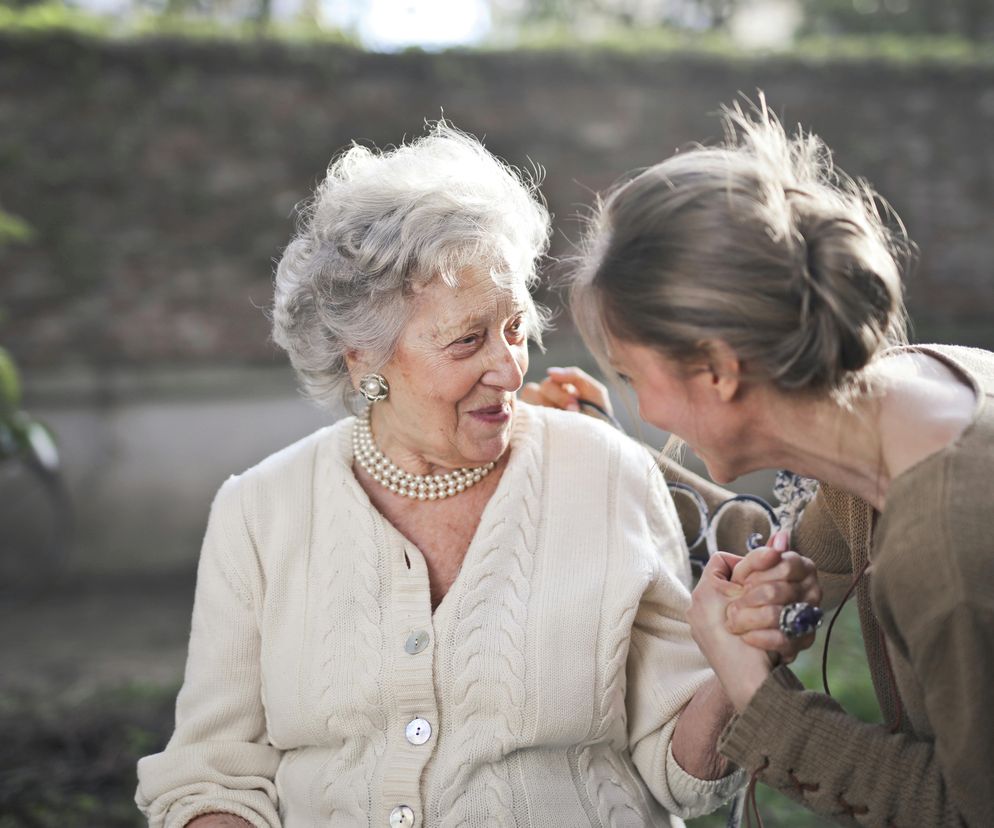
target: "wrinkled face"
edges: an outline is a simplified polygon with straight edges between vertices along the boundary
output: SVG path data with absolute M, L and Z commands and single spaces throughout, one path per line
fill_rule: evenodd
M 401 466 L 423 463 L 450 468 L 480 465 L 499 458 L 509 445 L 517 392 L 528 366 L 526 314 L 528 296 L 524 284 L 516 289 L 498 287 L 484 269 L 467 269 L 459 274 L 460 284 L 454 288 L 437 279 L 416 294 L 414 313 L 403 333 L 393 358 L 381 371 L 390 386 L 389 398 L 373 405 L 373 433 L 382 451 Z
M 611 338 L 609 346 L 611 363 L 620 376 L 630 385 L 637 396 L 639 416 L 645 421 L 682 439 L 706 465 L 709 473 L 716 482 L 724 483 L 733 480 L 743 472 L 737 461 L 747 440 L 742 431 L 743 421 L 735 405 L 722 400 L 716 389 L 713 375 L 706 365 L 685 365 L 663 355 L 656 349 Z

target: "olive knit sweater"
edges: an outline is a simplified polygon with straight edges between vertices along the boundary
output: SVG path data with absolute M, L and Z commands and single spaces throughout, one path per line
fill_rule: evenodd
M 916 828 L 942 826 L 994 827 L 994 708 L 990 703 L 994 674 L 994 543 L 991 514 L 994 503 L 994 353 L 949 346 L 914 347 L 946 363 L 973 384 L 977 399 L 973 421 L 955 442 L 911 467 L 892 482 L 884 511 L 878 514 L 856 497 L 823 484 L 795 532 L 794 547 L 815 561 L 828 592 L 838 596 L 840 582 L 850 583 L 869 556 L 872 563 L 856 589 L 860 618 L 876 694 L 889 727 L 858 722 L 827 695 L 807 691 L 785 666 L 774 671 L 743 712 L 728 725 L 720 743 L 723 754 L 771 786 L 843 824 Z

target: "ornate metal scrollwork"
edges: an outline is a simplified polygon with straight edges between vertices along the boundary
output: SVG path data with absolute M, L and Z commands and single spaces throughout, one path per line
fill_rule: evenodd
M 755 495 L 745 494 L 737 495 L 724 501 L 711 513 L 703 496 L 691 486 L 684 483 L 675 482 L 668 485 L 672 495 L 688 497 L 695 504 L 699 517 L 699 525 L 695 537 L 688 541 L 688 549 L 690 553 L 691 565 L 694 574 L 697 578 L 712 555 L 719 550 L 717 539 L 718 528 L 722 517 L 728 514 L 732 508 L 741 503 L 751 503 L 760 508 L 769 521 L 770 529 L 765 535 L 759 532 L 751 533 L 744 543 L 747 549 L 752 550 L 762 545 L 781 525 L 774 508 L 763 498 Z

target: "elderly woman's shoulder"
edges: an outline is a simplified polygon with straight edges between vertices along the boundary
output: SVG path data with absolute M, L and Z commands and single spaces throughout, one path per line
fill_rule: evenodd
M 314 469 L 322 452 L 327 449 L 334 451 L 343 438 L 349 436 L 351 417 L 322 428 L 269 455 L 240 473 L 232 474 L 221 489 L 238 490 L 243 495 L 248 491 L 264 497 L 268 494 L 279 492 L 285 495 L 302 486 L 308 488 L 312 485 Z
M 647 465 L 655 465 L 655 461 L 647 447 L 605 421 L 595 417 L 582 415 L 557 409 L 528 405 L 528 413 L 543 423 L 551 437 L 558 443 L 568 445 L 571 452 L 579 455 L 597 453 L 613 453 L 617 455 L 620 466 L 636 469 L 643 473 Z

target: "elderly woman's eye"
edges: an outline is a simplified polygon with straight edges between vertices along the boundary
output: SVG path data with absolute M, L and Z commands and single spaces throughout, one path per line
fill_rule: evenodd
M 480 338 L 478 334 L 470 334 L 455 341 L 453 344 L 459 346 L 468 346 L 476 344 Z

